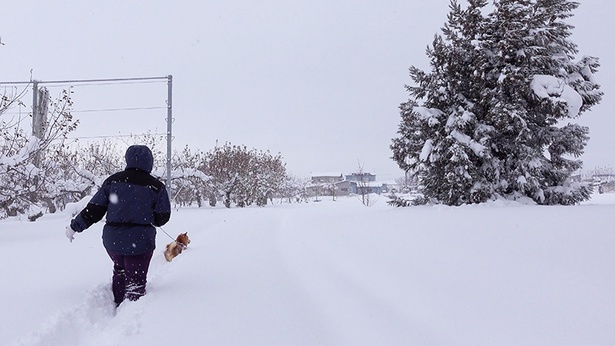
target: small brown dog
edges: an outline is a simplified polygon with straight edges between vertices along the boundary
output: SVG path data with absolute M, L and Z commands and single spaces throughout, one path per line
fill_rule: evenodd
M 165 259 L 169 262 L 180 254 L 185 250 L 190 242 L 189 236 L 188 238 L 187 233 L 179 234 L 175 241 L 171 243 L 166 245 L 166 249 L 164 253 Z

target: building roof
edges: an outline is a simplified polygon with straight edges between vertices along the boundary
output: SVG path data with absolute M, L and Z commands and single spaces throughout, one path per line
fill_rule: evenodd
M 343 175 L 342 173 L 338 172 L 317 172 L 315 173 L 311 173 L 310 175 L 312 178 L 317 177 L 342 177 Z

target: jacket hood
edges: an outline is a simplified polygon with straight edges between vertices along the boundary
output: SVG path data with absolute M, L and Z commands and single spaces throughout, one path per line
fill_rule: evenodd
M 143 145 L 131 145 L 127 150 L 125 155 L 125 159 L 127 164 L 126 169 L 134 168 L 151 173 L 153 166 L 153 155 L 151 151 L 147 146 Z

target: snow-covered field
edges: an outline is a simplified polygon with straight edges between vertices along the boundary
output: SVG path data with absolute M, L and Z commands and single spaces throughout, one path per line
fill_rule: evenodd
M 388 207 L 383 196 L 373 207 L 365 207 L 355 198 L 296 205 L 288 204 L 240 209 L 209 208 L 176 210 L 165 230 L 173 235 L 187 231 L 192 240 L 190 248 L 171 263 L 165 262 L 161 252 L 170 239 L 161 231 L 149 278 L 148 293 L 141 301 L 124 303 L 115 314 L 110 291 L 111 264 L 101 244 L 101 222 L 82 234 L 71 245 L 63 234 L 71 216 L 66 213 L 46 216 L 36 222 L 13 220 L 0 221 L 0 248 L 3 278 L 0 299 L 0 345 L 437 345 L 615 345 L 615 195 L 595 195 L 591 201 L 575 207 L 546 207 L 505 202 L 459 207 L 430 206 L 409 208 Z

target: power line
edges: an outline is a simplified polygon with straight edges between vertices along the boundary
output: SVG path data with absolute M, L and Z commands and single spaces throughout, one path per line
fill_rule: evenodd
M 23 84 L 27 85 L 32 83 L 32 81 L 23 82 L 17 81 L 11 81 L 7 82 L 0 82 L 0 85 L 23 85 Z
M 162 83 L 165 81 L 159 80 L 145 80 L 147 81 L 142 81 L 110 82 L 109 81 L 103 82 L 92 82 L 78 83 L 77 85 L 73 84 L 61 84 L 61 81 L 58 81 L 58 83 L 52 83 L 55 84 L 51 87 L 77 87 L 100 86 L 104 86 L 127 85 L 132 85 L 153 84 Z M 0 85 L 2 85 L 1 81 Z M 42 82 L 45 84 L 46 82 Z
M 119 108 L 97 109 L 79 110 L 75 110 L 69 111 L 72 113 L 82 113 L 103 112 L 108 112 L 127 111 L 148 110 L 166 109 L 168 107 L 164 106 L 155 106 L 153 107 L 143 107 L 123 108 Z
M 103 82 L 81 83 L 77 85 L 79 86 L 99 86 L 118 85 L 126 85 L 147 84 L 151 84 L 162 83 L 165 81 L 161 81 L 157 80 L 155 81 L 138 81 L 116 82 Z M 58 84 L 55 86 L 73 86 L 75 85 L 69 84 Z
M 167 106 L 153 106 L 151 107 L 138 107 L 118 108 L 96 109 L 75 110 L 71 110 L 70 113 L 86 113 L 107 112 L 120 112 L 129 111 L 150 110 L 154 110 L 167 109 Z M 25 113 L 21 112 L 5 112 L 4 115 L 20 115 L 24 114 L 25 115 L 29 114 L 29 112 Z
M 114 135 L 109 135 L 93 136 L 89 136 L 69 137 L 65 139 L 69 140 L 90 139 L 118 138 L 122 138 L 140 136 L 146 135 L 157 136 L 165 136 L 168 134 L 164 133 L 144 133 L 140 134 L 132 134 L 120 135 L 122 134 Z

